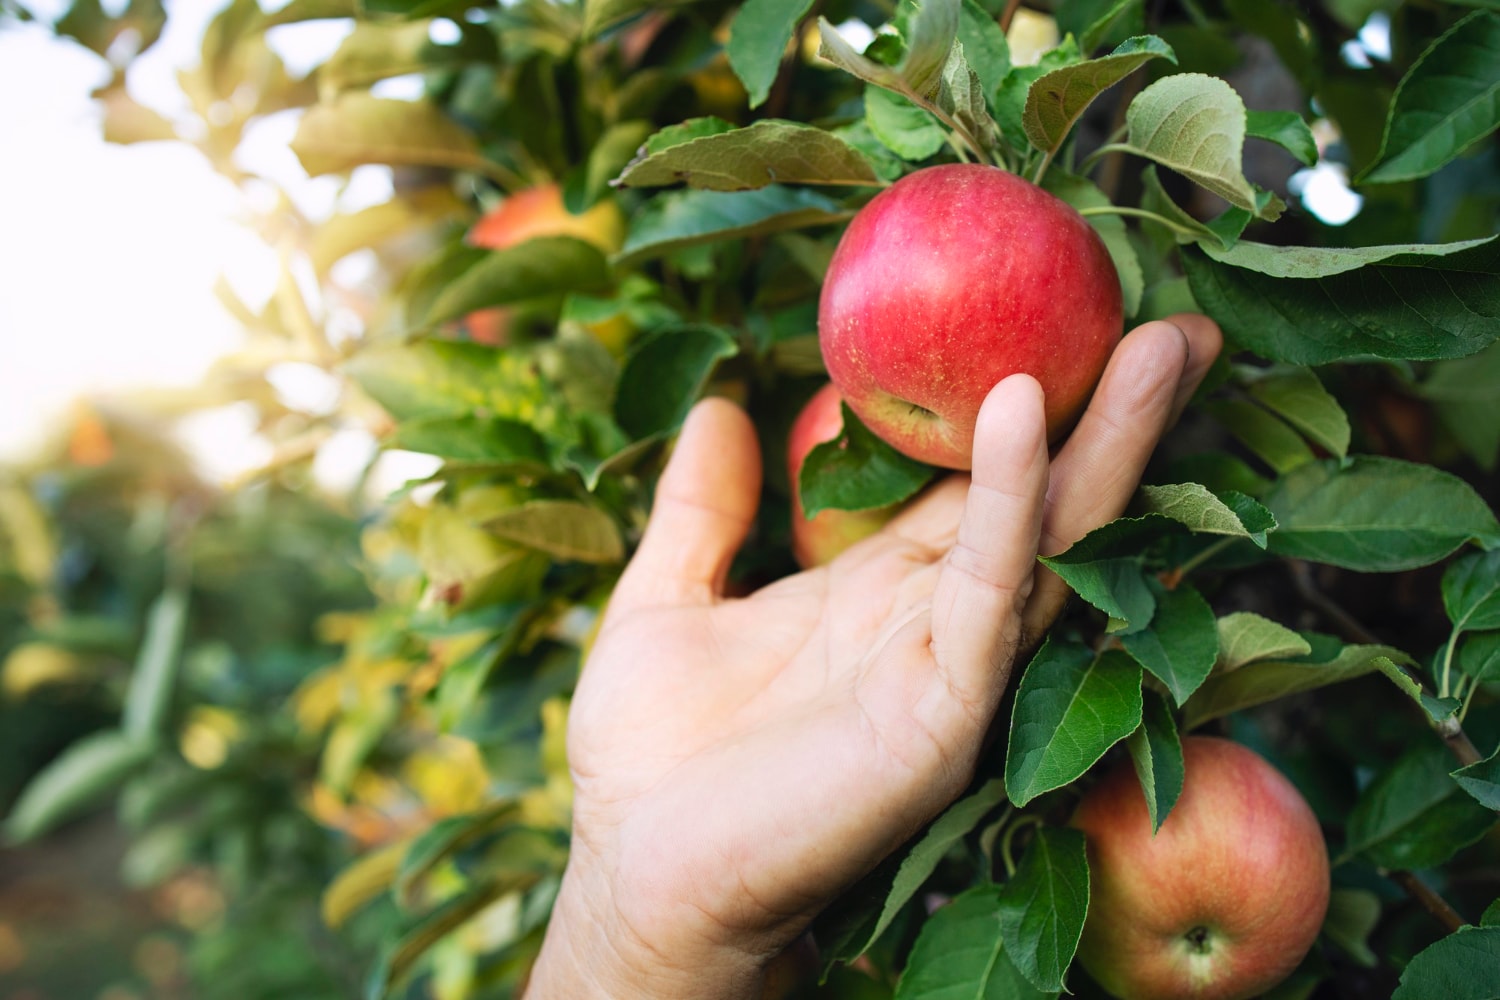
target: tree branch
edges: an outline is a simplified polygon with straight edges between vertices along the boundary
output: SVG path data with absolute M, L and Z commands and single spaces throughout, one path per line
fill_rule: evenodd
M 1447 901 L 1410 871 L 1405 870 L 1387 871 L 1387 876 L 1399 885 L 1450 933 L 1456 932 L 1467 923 Z

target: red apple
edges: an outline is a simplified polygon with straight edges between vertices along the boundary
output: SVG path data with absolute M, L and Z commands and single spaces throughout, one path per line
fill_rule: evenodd
M 468 242 L 474 246 L 494 250 L 506 249 L 535 238 L 550 236 L 570 236 L 593 244 L 606 254 L 617 252 L 623 243 L 625 223 L 622 212 L 612 200 L 603 200 L 581 214 L 575 215 L 568 211 L 563 201 L 561 190 L 556 184 L 546 184 L 522 190 L 510 195 L 496 208 L 481 218 L 468 233 Z M 477 342 L 499 347 L 507 341 L 512 312 L 503 306 L 473 312 L 464 319 L 470 338 Z
M 1036 377 L 1045 391 L 1049 438 L 1061 437 L 1086 402 L 1122 332 L 1122 292 L 1117 274 L 1102 240 L 1072 207 L 1019 177 L 995 167 L 967 164 L 932 167 L 906 176 L 875 197 L 851 222 L 833 256 L 821 296 L 819 326 L 822 354 L 833 382 L 863 422 L 894 447 L 921 461 L 962 470 L 970 467 L 974 428 L 981 403 L 995 383 L 1019 371 Z
M 787 461 L 792 490 L 793 509 L 792 516 L 793 552 L 798 564 L 804 568 L 825 564 L 856 542 L 878 531 L 893 515 L 895 507 L 863 511 L 823 510 L 811 519 L 805 518 L 800 500 L 799 478 L 802 465 L 808 453 L 818 444 L 835 439 L 841 434 L 843 426 L 841 399 L 834 385 L 828 385 L 815 394 L 802 410 L 793 425 L 788 438 Z
M 1330 892 L 1328 855 L 1319 824 L 1307 803 L 1283 775 L 1253 751 L 1227 740 L 1189 736 L 1182 741 L 1186 774 L 1182 795 L 1154 837 L 1139 782 L 1129 761 L 1123 761 L 1087 792 L 1071 822 L 1086 833 L 1091 877 L 1090 904 L 1077 957 L 1104 988 L 1124 1000 L 1247 1000 L 1288 977 L 1309 950 L 1324 920 Z

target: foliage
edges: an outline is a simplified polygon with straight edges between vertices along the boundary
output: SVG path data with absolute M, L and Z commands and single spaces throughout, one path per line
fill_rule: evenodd
M 1500 527 L 1493 512 L 1500 427 L 1494 373 L 1500 335 L 1500 187 L 1494 131 L 1500 120 L 1499 16 L 1488 5 L 1431 0 L 1049 4 L 1062 37 L 1032 61 L 1005 31 L 1018 5 L 976 0 L 685 3 L 296 0 L 267 15 L 251 0 L 233 0 L 205 34 L 202 66 L 182 76 L 193 119 L 170 123 L 130 100 L 116 38 L 128 26 L 149 46 L 161 7 L 134 2 L 116 19 L 83 2 L 54 27 L 117 62 L 102 98 L 106 135 L 118 141 L 187 140 L 236 182 L 261 185 L 232 156 L 251 121 L 303 107 L 293 147 L 309 175 L 392 166 L 391 202 L 312 221 L 283 206 L 267 224 L 307 282 L 285 281 L 262 309 L 231 301 L 262 358 L 311 362 L 347 381 L 337 420 L 361 421 L 389 444 L 442 458 L 433 480 L 398 495 L 364 530 L 359 561 L 377 605 L 323 620 L 339 662 L 287 664 L 298 686 L 244 750 L 247 762 L 278 758 L 281 738 L 316 752 L 316 772 L 297 776 L 313 816 L 369 850 L 323 897 L 331 925 L 377 910 L 387 919 L 367 995 L 510 996 L 537 946 L 566 856 L 570 786 L 561 750 L 566 703 L 598 613 L 643 525 L 666 443 L 696 397 L 715 392 L 746 404 L 766 444 L 767 498 L 733 584 L 748 589 L 792 571 L 783 439 L 797 408 L 819 385 L 816 296 L 841 225 L 885 184 L 923 165 L 956 159 L 990 161 L 1038 181 L 1082 210 L 1113 255 L 1134 323 L 1196 307 L 1220 321 L 1232 349 L 1160 453 L 1134 510 L 1045 562 L 1082 597 L 1021 674 L 973 791 L 815 926 L 826 967 L 844 961 L 820 995 L 1096 994 L 1072 959 L 1088 885 L 1084 849 L 1065 825 L 1078 789 L 1103 757 L 1131 754 L 1157 822 L 1167 821 L 1183 780 L 1179 733 L 1207 725 L 1257 747 L 1293 777 L 1320 816 L 1335 860 L 1336 900 L 1318 947 L 1277 996 L 1500 993 L 1490 908 L 1500 725 Z M 167 661 L 180 629 L 209 635 L 202 571 L 168 573 L 116 732 L 76 745 L 33 782 L 9 820 L 14 834 L 44 829 L 70 767 L 104 786 L 123 773 L 189 772 L 157 739 L 216 703 Z M 845 414 L 848 446 L 816 450 L 803 467 L 810 507 L 882 507 L 926 480 Z M 572 213 L 613 205 L 628 222 L 622 235 L 555 230 L 499 250 L 468 245 L 464 231 L 497 201 L 551 183 Z M 287 74 L 266 38 L 303 20 L 352 17 L 353 34 L 305 80 Z M 1312 163 L 1355 180 L 1365 209 L 1340 229 L 1296 205 L 1287 178 Z M 401 102 L 370 91 L 381 79 L 421 72 L 425 96 Z M 367 250 L 380 280 L 347 288 L 334 264 Z M 15 547 L 8 564 L 33 589 L 52 558 Z M 335 338 L 335 301 L 357 303 L 357 334 Z M 1388 25 L 1389 54 L 1359 40 Z

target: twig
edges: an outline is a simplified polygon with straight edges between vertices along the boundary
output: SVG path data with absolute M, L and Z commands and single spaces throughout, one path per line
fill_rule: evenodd
M 1021 4 L 1020 0 L 1008 0 L 999 20 L 999 26 L 1003 32 L 1008 32 L 1014 17 Z
M 1465 766 L 1477 763 L 1484 759 L 1465 732 L 1457 715 L 1451 715 L 1434 727 L 1459 762 Z
M 1114 143 L 1114 137 L 1124 129 L 1127 109 L 1143 86 L 1142 74 L 1136 73 L 1126 79 L 1117 96 L 1117 102 L 1111 125 L 1109 142 Z M 1123 170 L 1124 160 L 1123 152 L 1112 150 L 1104 160 L 1096 183 L 1112 203 L 1117 196 Z
M 1387 871 L 1387 876 L 1399 885 L 1450 933 L 1460 930 L 1466 923 L 1462 916 L 1443 898 L 1410 871 L 1405 870 Z
M 1363 644 L 1380 645 L 1382 641 L 1344 609 L 1320 590 L 1313 580 L 1309 566 L 1301 560 L 1285 560 L 1299 597 L 1315 608 L 1342 630 L 1346 637 Z M 1465 766 L 1480 762 L 1483 757 L 1464 731 L 1458 715 L 1451 715 L 1440 722 L 1432 723 L 1432 727 L 1443 740 L 1458 761 Z
M 1289 559 L 1285 562 L 1300 597 L 1311 605 L 1345 633 L 1345 637 L 1361 644 L 1382 645 L 1382 641 L 1338 604 L 1321 591 L 1313 580 L 1310 568 L 1305 561 Z

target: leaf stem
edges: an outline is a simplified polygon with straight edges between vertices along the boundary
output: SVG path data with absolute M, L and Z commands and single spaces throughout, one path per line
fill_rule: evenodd
M 1000 856 L 1006 871 L 1007 880 L 1015 876 L 1017 866 L 1012 851 L 1013 842 L 1016 834 L 1021 830 L 1029 826 L 1040 826 L 1044 823 L 1040 816 L 1033 814 L 1023 814 L 1002 833 L 1000 844 Z
M 1099 147 L 1083 160 L 1078 171 L 1081 175 L 1087 174 L 1098 161 L 1105 156 L 1114 153 L 1137 152 L 1134 147 L 1124 143 L 1110 142 Z
M 1195 569 L 1234 543 L 1239 538 L 1231 536 L 1221 539 L 1206 547 L 1177 567 L 1173 576 L 1180 581 L 1186 574 Z
M 1079 210 L 1079 214 L 1085 217 L 1107 215 L 1114 215 L 1135 217 L 1155 222 L 1179 234 L 1196 239 L 1202 237 L 1202 233 L 1148 210 L 1126 206 L 1093 206 Z

